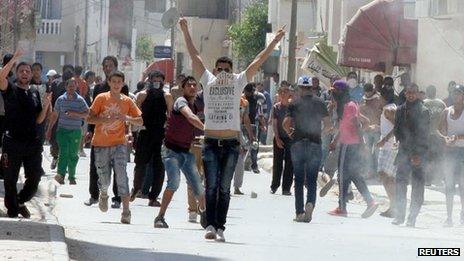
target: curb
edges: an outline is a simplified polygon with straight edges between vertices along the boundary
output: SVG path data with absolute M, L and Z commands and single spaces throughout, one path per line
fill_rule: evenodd
M 60 225 L 56 217 L 53 213 L 54 202 L 56 199 L 56 187 L 53 183 L 53 181 L 46 176 L 43 176 L 47 178 L 45 182 L 43 181 L 42 186 L 38 186 L 44 196 L 42 201 L 35 199 L 31 200 L 31 203 L 38 209 L 41 214 L 43 222 L 47 224 L 50 236 L 50 242 L 51 248 L 52 260 L 57 261 L 68 261 L 71 259 L 69 257 L 64 228 Z M 48 185 L 48 189 L 44 186 Z

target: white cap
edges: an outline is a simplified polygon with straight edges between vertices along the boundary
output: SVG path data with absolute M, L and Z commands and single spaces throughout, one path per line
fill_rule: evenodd
M 311 77 L 307 76 L 303 76 L 299 77 L 297 85 L 300 86 L 307 87 L 311 87 L 312 85 L 312 81 Z
M 53 77 L 57 75 L 57 72 L 56 71 L 52 69 L 53 70 L 49 70 L 46 75 L 48 77 Z

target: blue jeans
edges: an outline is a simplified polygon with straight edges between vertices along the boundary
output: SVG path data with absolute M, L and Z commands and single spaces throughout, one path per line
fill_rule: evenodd
M 192 188 L 193 192 L 196 197 L 202 196 L 204 194 L 204 190 L 202 185 L 200 176 L 197 170 L 195 157 L 192 153 L 188 152 L 176 152 L 168 148 L 164 148 L 163 153 L 163 160 L 167 175 L 168 179 L 166 188 L 172 191 L 176 191 L 178 189 L 180 182 L 180 171 L 182 170 L 187 180 L 188 184 L 190 184 Z
M 306 179 L 307 188 L 306 203 L 311 203 L 315 206 L 316 198 L 317 181 L 318 171 L 321 163 L 322 153 L 321 145 L 305 139 L 294 142 L 291 148 L 291 153 L 295 185 L 295 203 L 296 215 L 304 213 L 304 199 L 303 201 L 304 193 L 303 189 Z
M 217 229 L 225 229 L 226 218 L 229 206 L 230 196 L 230 187 L 238 157 L 240 148 L 238 140 L 229 140 L 226 142 L 222 142 L 219 140 L 206 138 L 202 151 L 202 157 L 204 166 L 206 193 L 206 207 L 207 225 L 210 225 Z
M 361 174 L 362 170 L 362 159 L 361 155 L 362 145 L 358 144 L 341 144 L 340 149 L 338 166 L 339 184 L 339 206 L 341 210 L 345 211 L 346 209 L 347 197 L 351 181 L 353 182 L 358 190 L 360 192 L 367 204 L 371 204 L 374 200 L 371 195 L 366 184 L 364 179 Z

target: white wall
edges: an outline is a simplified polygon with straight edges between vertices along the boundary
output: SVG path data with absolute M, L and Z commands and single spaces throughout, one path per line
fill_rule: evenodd
M 192 39 L 200 54 L 206 67 L 210 70 L 214 68 L 214 65 L 217 58 L 228 55 L 228 48 L 223 45 L 227 37 L 226 35 L 229 24 L 227 20 L 217 19 L 210 19 L 194 17 L 188 17 L 189 28 Z M 192 70 L 191 65 L 191 61 L 186 49 L 182 34 L 178 29 L 176 45 L 177 52 L 184 53 L 183 72 L 191 74 Z
M 418 48 L 417 53 L 417 61 L 415 75 L 415 80 L 420 87 L 424 88 L 429 85 L 433 84 L 437 87 L 439 96 L 443 97 L 447 95 L 446 89 L 449 81 L 453 80 L 462 84 L 464 83 L 464 26 L 464 15 L 452 17 L 447 20 L 441 20 L 429 18 L 419 18 Z

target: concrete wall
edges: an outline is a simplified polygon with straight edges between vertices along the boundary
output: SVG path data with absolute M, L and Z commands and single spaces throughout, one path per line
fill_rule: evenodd
M 417 61 L 414 80 L 423 88 L 432 84 L 436 86 L 438 90 L 438 95 L 442 97 L 446 96 L 447 92 L 446 90 L 448 83 L 452 80 L 462 84 L 464 83 L 464 29 L 464 15 L 451 17 L 447 20 L 441 20 L 429 18 L 419 18 L 419 25 Z
M 228 55 L 228 47 L 224 46 L 224 42 L 227 38 L 226 35 L 229 24 L 228 20 L 213 19 L 209 19 L 194 17 L 189 17 L 188 20 L 190 33 L 195 44 L 207 68 L 211 70 L 214 68 L 214 65 L 217 58 Z M 191 60 L 187 52 L 182 34 L 178 31 L 176 44 L 177 52 L 184 53 L 184 58 L 182 64 L 184 73 L 191 74 L 192 70 L 191 65 Z

